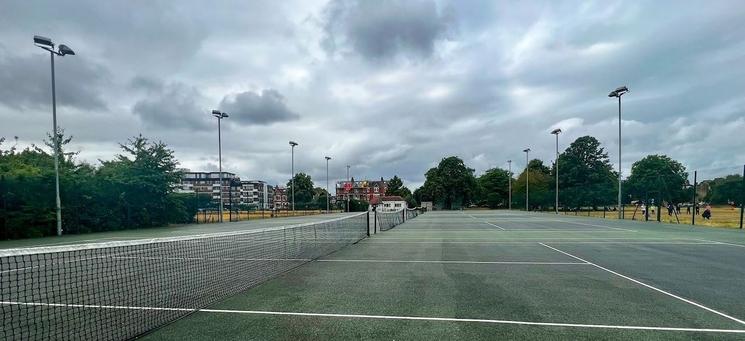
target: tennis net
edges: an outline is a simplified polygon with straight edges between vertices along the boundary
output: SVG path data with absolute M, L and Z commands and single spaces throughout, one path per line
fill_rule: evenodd
M 423 210 L 419 208 L 409 209 L 404 208 L 396 211 L 375 211 L 375 219 L 378 226 L 378 231 L 386 231 L 391 229 L 403 223 L 407 220 L 412 219 L 419 215 Z
M 2 315 L 0 337 L 4 340 L 113 340 L 130 339 L 260 283 L 312 260 L 354 243 L 366 237 L 368 230 L 368 216 L 367 212 L 321 222 L 237 232 L 167 238 L 39 248 L 0 250 L 0 311 Z

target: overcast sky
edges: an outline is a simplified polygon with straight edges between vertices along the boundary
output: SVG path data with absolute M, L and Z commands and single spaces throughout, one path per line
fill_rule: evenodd
M 648 154 L 663 153 L 683 162 L 689 169 L 706 169 L 712 173 L 730 171 L 745 163 L 745 2 L 739 1 L 337 1 L 46 1 L 6 0 L 0 3 L 0 135 L 8 138 L 6 149 L 17 135 L 20 145 L 39 144 L 51 127 L 49 55 L 32 44 L 33 34 L 47 36 L 74 49 L 77 55 L 56 59 L 59 125 L 74 138 L 72 146 L 88 162 L 112 158 L 120 143 L 137 134 L 169 144 L 184 167 L 194 170 L 217 170 L 217 123 L 208 113 L 218 108 L 232 115 L 223 124 L 223 169 L 247 178 L 283 183 L 290 177 L 290 140 L 296 140 L 296 170 L 309 173 L 319 186 L 325 179 L 325 155 L 331 156 L 331 180 L 345 177 L 347 163 L 355 179 L 399 176 L 413 188 L 423 183 L 423 173 L 445 156 L 458 155 L 479 173 L 491 167 L 505 167 L 512 158 L 514 170 L 525 166 L 523 148 L 531 147 L 533 156 L 552 162 L 554 146 L 553 127 L 562 128 L 561 149 L 577 137 L 590 134 L 600 139 L 617 166 L 617 103 L 606 95 L 617 86 L 627 85 L 632 91 L 623 98 L 623 164 L 626 175 L 631 163 Z

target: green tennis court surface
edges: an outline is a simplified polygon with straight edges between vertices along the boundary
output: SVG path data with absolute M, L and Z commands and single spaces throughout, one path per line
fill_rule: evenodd
M 739 231 L 706 229 L 666 225 L 501 211 L 467 211 L 463 212 L 430 212 L 298 268 L 145 335 L 145 340 L 174 340 L 353 339 L 420 340 L 445 339 L 681 339 L 745 339 L 745 235 Z

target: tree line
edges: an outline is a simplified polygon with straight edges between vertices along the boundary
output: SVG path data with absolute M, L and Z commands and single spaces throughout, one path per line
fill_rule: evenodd
M 97 166 L 75 160 L 77 153 L 63 150 L 72 138 L 66 137 L 58 131 L 60 162 L 59 166 L 63 225 L 64 233 L 79 233 L 163 226 L 169 223 L 184 223 L 191 222 L 196 211 L 196 206 L 192 195 L 178 194 L 173 191 L 181 176 L 173 151 L 163 143 L 151 141 L 141 136 L 137 136 L 120 145 L 121 153 Z M 52 143 L 46 142 L 48 150 L 34 145 L 21 150 L 14 146 L 3 150 L 4 139 L 0 139 L 0 239 L 11 239 L 52 235 L 56 233 L 54 160 L 53 153 L 47 152 L 54 148 Z
M 417 202 L 430 201 L 443 209 L 454 209 L 473 205 L 492 208 L 505 208 L 509 206 L 509 186 L 512 181 L 512 208 L 525 209 L 526 177 L 529 190 L 529 210 L 553 209 L 555 202 L 556 162 L 548 166 L 538 159 L 529 160 L 527 167 L 515 175 L 502 168 L 489 169 L 479 176 L 458 157 L 452 156 L 441 160 L 437 167 L 431 168 L 426 172 L 423 186 L 415 190 L 413 195 Z M 607 153 L 598 140 L 591 136 L 582 136 L 572 142 L 558 157 L 559 205 L 561 209 L 570 210 L 585 208 L 615 207 L 617 203 L 618 183 L 618 173 L 614 171 Z M 693 186 L 689 183 L 687 170 L 681 163 L 665 155 L 649 155 L 633 163 L 630 174 L 622 183 L 622 200 L 624 204 L 647 202 L 688 203 L 693 199 Z M 705 198 L 697 199 L 713 204 L 728 204 L 741 205 L 744 191 L 741 174 L 734 174 L 701 182 L 710 185 Z

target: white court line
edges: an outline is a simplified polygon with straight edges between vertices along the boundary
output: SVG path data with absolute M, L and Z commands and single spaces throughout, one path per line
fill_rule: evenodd
M 545 221 L 556 222 L 561 222 L 575 224 L 589 226 L 598 227 L 616 230 L 631 232 L 638 232 L 635 230 L 631 230 L 622 228 L 612 227 L 604 225 L 591 224 L 578 222 L 573 221 L 569 220 L 553 219 L 555 220 L 547 220 Z
M 744 247 L 745 249 L 745 245 L 741 244 L 716 241 L 703 239 L 695 239 L 701 241 L 714 243 L 716 244 L 733 246 L 740 247 Z
M 558 240 L 554 241 L 544 240 L 540 242 L 556 244 L 619 244 L 623 245 L 630 244 L 670 245 L 721 245 L 721 243 L 713 242 L 689 242 L 683 241 L 679 242 L 663 241 L 562 241 Z M 534 244 L 538 242 L 534 240 L 526 240 L 524 241 L 502 241 L 480 242 L 457 242 L 455 243 L 476 244 Z M 364 245 L 389 244 L 410 243 L 415 244 L 418 242 L 369 242 Z M 426 244 L 433 243 L 435 242 L 421 242 L 421 244 Z
M 486 221 L 480 220 L 472 215 L 468 214 L 466 214 L 468 216 L 476 220 L 489 225 L 500 229 L 501 230 L 507 230 L 502 227 L 492 223 Z M 462 213 L 464 214 L 466 213 Z
M 496 324 L 519 325 L 550 327 L 562 327 L 631 330 L 658 331 L 694 332 L 703 333 L 718 333 L 745 334 L 745 329 L 726 329 L 692 328 L 645 326 L 586 324 L 524 321 L 510 320 L 434 317 L 412 316 L 377 315 L 347 314 L 313 313 L 301 312 L 262 311 L 248 310 L 206 309 L 129 306 L 99 305 L 67 304 L 0 301 L 0 305 L 41 306 L 79 308 L 108 309 L 158 311 L 173 311 L 256 315 L 292 316 L 315 317 L 344 318 L 395 320 L 429 321 L 448 322 L 462 322 Z
M 194 261 L 200 261 L 204 260 L 215 261 L 213 260 L 222 261 L 301 261 L 308 262 L 314 259 L 296 258 L 233 258 L 227 257 L 223 258 L 215 257 L 154 257 L 150 256 L 146 257 L 126 256 L 112 256 L 105 258 L 120 259 L 150 260 L 171 260 Z
M 741 324 L 745 325 L 745 321 L 739 319 L 690 300 L 676 295 L 667 291 L 657 288 L 653 286 L 606 268 L 588 261 L 564 251 L 558 249 L 542 243 L 538 243 L 548 248 L 573 258 L 587 263 L 607 272 L 628 280 L 656 291 L 677 299 L 726 318 Z
M 378 260 L 356 259 L 322 259 L 316 261 L 321 262 L 353 262 L 376 263 L 422 263 L 445 264 L 504 264 L 527 265 L 590 265 L 583 262 L 539 262 L 517 261 L 460 261 L 438 260 Z

